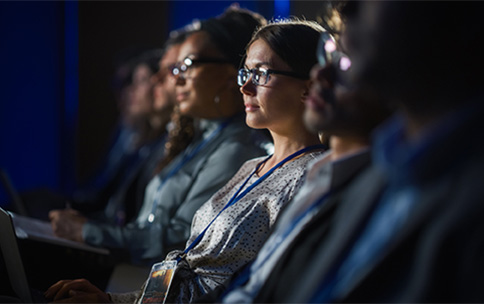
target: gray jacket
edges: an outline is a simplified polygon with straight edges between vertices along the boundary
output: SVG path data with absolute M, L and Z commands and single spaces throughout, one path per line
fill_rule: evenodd
M 161 172 L 151 180 L 146 189 L 145 199 L 137 218 L 123 227 L 91 221 L 87 222 L 83 228 L 83 236 L 86 243 L 96 246 L 119 249 L 129 254 L 132 263 L 149 265 L 164 258 L 167 252 L 176 248 L 183 248 L 189 236 L 191 223 L 194 213 L 204 203 L 235 174 L 240 167 L 246 160 L 268 154 L 267 147 L 271 147 L 270 142 L 259 131 L 253 130 L 246 126 L 244 116 L 237 116 L 223 130 L 214 137 L 191 159 L 186 162 L 176 174 L 165 180 L 170 171 L 182 161 L 183 157 L 194 149 L 206 138 L 219 127 L 222 121 L 200 121 L 199 133 L 185 151 L 179 155 Z M 159 186 L 164 179 L 164 184 L 160 189 Z M 153 208 L 155 200 L 159 201 Z M 149 221 L 150 216 L 153 221 Z

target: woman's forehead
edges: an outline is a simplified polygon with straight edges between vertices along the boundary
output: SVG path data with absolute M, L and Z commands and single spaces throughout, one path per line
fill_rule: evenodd
M 270 47 L 264 40 L 258 39 L 251 44 L 247 51 L 247 57 L 245 61 L 245 65 L 252 68 L 265 65 L 275 69 L 288 69 L 289 67 Z

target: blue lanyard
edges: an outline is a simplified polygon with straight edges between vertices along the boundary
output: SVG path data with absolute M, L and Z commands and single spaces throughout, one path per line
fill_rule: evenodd
M 215 130 L 189 153 L 184 155 L 180 162 L 173 168 L 169 172 L 161 181 L 156 191 L 156 192 L 151 212 L 148 218 L 148 222 L 153 222 L 156 209 L 161 199 L 161 195 L 158 194 L 162 188 L 169 179 L 179 172 L 181 168 L 185 166 L 185 164 L 195 157 L 199 152 L 201 150 L 211 141 L 220 134 L 225 127 L 232 121 L 234 117 L 229 118 L 219 125 L 217 129 Z
M 314 145 L 312 146 L 306 147 L 290 155 L 281 161 L 273 167 L 261 177 L 241 193 L 240 193 L 247 183 L 252 177 L 267 160 L 273 156 L 271 155 L 269 156 L 257 165 L 253 172 L 251 173 L 224 207 L 212 220 L 206 227 L 198 236 L 184 251 L 181 255 L 177 257 L 177 261 L 179 261 L 192 249 L 199 243 L 208 229 L 212 224 L 219 216 L 219 215 L 229 207 L 233 205 L 237 202 L 253 189 L 257 186 L 268 177 L 276 170 L 284 164 L 302 154 L 312 150 L 321 149 L 326 147 L 323 145 Z
M 284 231 L 281 236 L 275 239 L 270 246 L 269 251 L 260 262 L 259 261 L 256 268 L 260 268 L 264 264 L 265 264 L 279 246 L 303 219 L 317 208 L 322 205 L 331 194 L 333 192 L 330 190 L 321 196 L 307 208 L 304 212 L 294 219 L 288 227 Z M 236 288 L 243 285 L 248 281 L 251 274 L 253 263 L 249 263 L 244 269 L 234 280 L 223 294 L 221 298 L 222 298 L 230 292 Z

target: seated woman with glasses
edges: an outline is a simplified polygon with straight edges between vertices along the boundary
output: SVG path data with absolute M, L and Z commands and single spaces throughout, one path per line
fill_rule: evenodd
M 47 296 L 59 300 L 69 296 L 69 290 L 88 290 L 93 298 L 117 302 L 138 301 L 145 303 L 155 301 L 173 303 L 188 303 L 220 286 L 237 271 L 253 260 L 269 234 L 280 210 L 294 195 L 302 184 L 308 162 L 320 156 L 324 150 L 317 135 L 306 130 L 303 122 L 304 100 L 308 94 L 310 69 L 317 62 L 316 51 L 319 36 L 323 29 L 315 23 L 303 21 L 282 21 L 260 28 L 249 43 L 244 68 L 238 71 L 237 81 L 243 94 L 246 115 L 245 120 L 250 127 L 257 129 L 268 129 L 274 141 L 274 153 L 267 157 L 260 157 L 247 161 L 230 181 L 207 201 L 195 214 L 192 224 L 191 235 L 184 251 L 176 250 L 169 253 L 164 261 L 155 265 L 149 280 L 141 292 L 131 294 L 132 298 L 126 298 L 129 294 L 121 295 L 110 294 L 110 298 L 85 281 L 62 281 L 48 289 Z M 235 74 L 232 66 L 221 64 L 218 58 L 223 58 L 221 53 L 215 49 L 209 32 L 202 30 L 190 35 L 180 48 L 179 56 L 180 62 L 173 71 L 177 76 L 177 94 L 183 111 L 195 111 L 191 87 L 197 86 L 206 90 L 214 90 L 206 85 L 208 81 L 225 80 L 223 70 L 230 70 Z M 207 111 L 207 115 L 217 115 Z M 226 111 L 221 106 L 220 111 Z

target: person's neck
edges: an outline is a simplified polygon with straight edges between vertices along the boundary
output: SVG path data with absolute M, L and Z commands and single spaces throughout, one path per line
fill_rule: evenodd
M 355 153 L 359 151 L 364 148 L 368 148 L 368 140 L 364 138 L 360 137 L 348 137 L 332 136 L 330 139 L 331 155 L 331 159 L 334 161 L 340 159 L 345 156 L 351 154 Z

